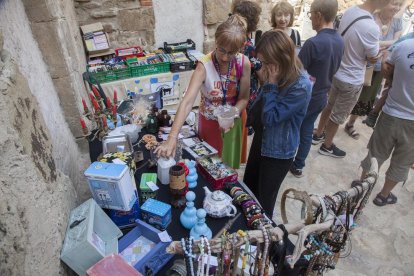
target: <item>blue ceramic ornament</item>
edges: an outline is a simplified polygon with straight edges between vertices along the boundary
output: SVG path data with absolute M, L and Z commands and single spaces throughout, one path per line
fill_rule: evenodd
M 203 236 L 209 239 L 213 238 L 212 237 L 212 232 L 205 222 L 206 212 L 205 210 L 201 208 L 202 209 L 198 209 L 196 214 L 197 216 L 197 222 L 191 230 L 190 232 L 190 236 L 192 236 L 195 240 L 199 240 L 201 236 Z
M 186 160 L 186 164 L 189 170 L 189 174 L 187 175 L 186 180 L 188 182 L 188 186 L 191 190 L 191 188 L 195 188 L 197 186 L 197 182 L 198 176 L 195 165 L 196 165 L 196 162 L 192 160 Z
M 186 206 L 187 206 L 183 211 L 180 216 L 180 221 L 183 226 L 187 229 L 190 230 L 197 222 L 197 217 L 196 215 L 197 209 L 194 207 L 195 193 L 191 191 L 190 191 L 186 193 L 185 197 L 187 201 Z

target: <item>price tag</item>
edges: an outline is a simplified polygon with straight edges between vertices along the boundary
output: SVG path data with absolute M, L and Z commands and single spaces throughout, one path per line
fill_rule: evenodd
M 145 183 L 147 184 L 147 186 L 153 191 L 155 191 L 159 189 L 159 188 L 154 182 L 150 181 Z
M 162 242 L 172 242 L 172 238 L 171 237 L 166 230 L 164 231 L 163 231 L 159 233 L 158 234 L 159 237 Z
M 120 159 L 118 158 L 115 159 L 114 160 L 113 158 L 112 163 L 117 164 L 126 165 L 126 163 Z

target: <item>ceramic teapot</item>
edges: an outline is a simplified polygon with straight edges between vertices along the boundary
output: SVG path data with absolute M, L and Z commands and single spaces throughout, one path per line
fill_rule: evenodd
M 203 203 L 203 207 L 208 214 L 212 217 L 219 218 L 228 216 L 233 217 L 237 213 L 237 209 L 232 203 L 232 198 L 228 195 L 222 191 L 218 190 L 218 191 L 211 192 L 205 185 L 204 187 L 205 193 L 205 197 Z

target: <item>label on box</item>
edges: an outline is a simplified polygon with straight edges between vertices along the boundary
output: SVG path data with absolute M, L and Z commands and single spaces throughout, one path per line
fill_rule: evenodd
M 105 256 L 105 242 L 94 232 L 92 232 L 92 238 L 91 242 L 94 247 L 98 250 L 101 255 Z
M 126 165 L 126 163 L 120 159 L 118 158 L 116 158 L 112 160 L 112 163 L 123 165 Z
M 159 189 L 159 188 L 154 182 L 150 181 L 145 183 L 147 184 L 147 186 L 153 191 L 155 191 Z
M 164 231 L 163 231 L 159 233 L 158 234 L 159 237 L 162 242 L 172 242 L 172 238 L 171 237 L 165 229 Z

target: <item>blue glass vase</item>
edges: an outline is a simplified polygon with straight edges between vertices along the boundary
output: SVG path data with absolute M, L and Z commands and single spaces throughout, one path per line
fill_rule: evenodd
M 185 197 L 187 201 L 186 206 L 187 206 L 183 211 L 180 216 L 180 221 L 184 228 L 188 229 L 189 231 L 197 222 L 197 217 L 196 215 L 197 209 L 194 207 L 195 193 L 191 191 L 190 191 L 188 192 L 187 192 Z
M 195 165 L 196 165 L 196 162 L 192 160 L 186 160 L 186 164 L 189 170 L 189 174 L 187 175 L 186 180 L 188 182 L 188 186 L 191 190 L 191 188 L 195 188 L 197 186 L 197 182 L 198 176 Z
M 209 239 L 213 238 L 212 237 L 212 232 L 205 222 L 206 212 L 205 210 L 201 208 L 202 209 L 198 209 L 196 214 L 197 216 L 197 222 L 191 230 L 190 232 L 190 236 L 192 236 L 195 240 L 199 240 L 201 236 L 203 236 Z

